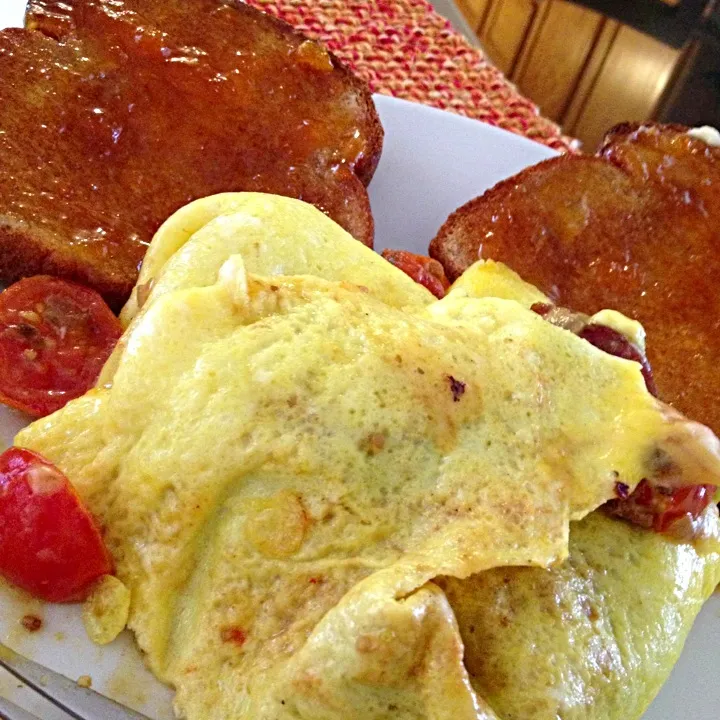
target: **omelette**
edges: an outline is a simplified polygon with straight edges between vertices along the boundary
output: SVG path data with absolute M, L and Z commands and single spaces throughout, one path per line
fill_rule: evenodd
M 708 430 L 677 415 L 648 393 L 638 364 L 609 355 L 529 310 L 540 294 L 503 266 L 479 263 L 440 301 L 353 239 L 317 210 L 296 200 L 249 193 L 202 199 L 171 217 L 154 238 L 133 297 L 123 315 L 127 331 L 94 390 L 20 432 L 15 444 L 40 452 L 63 470 L 101 524 L 120 579 L 130 592 L 128 624 L 156 677 L 176 688 L 176 714 L 190 720 L 443 720 L 627 718 L 639 717 L 669 672 L 696 612 L 720 579 L 720 549 L 717 510 L 707 509 L 696 543 L 678 542 L 593 512 L 623 487 L 632 488 L 670 462 L 686 484 L 708 483 L 720 475 L 718 441 Z M 611 315 L 623 328 L 639 329 Z

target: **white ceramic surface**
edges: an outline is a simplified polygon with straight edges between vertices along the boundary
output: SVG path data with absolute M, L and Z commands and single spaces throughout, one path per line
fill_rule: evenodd
M 376 223 L 377 248 L 392 247 L 424 252 L 430 239 L 450 212 L 497 182 L 524 167 L 551 156 L 553 151 L 520 137 L 465 118 L 397 100 L 377 96 L 376 101 L 387 134 L 381 163 L 370 191 Z M 0 640 L 72 678 L 90 674 L 95 688 L 159 720 L 171 720 L 170 692 L 153 679 L 145 669 L 128 633 L 107 648 L 94 647 L 85 637 L 76 607 L 42 607 L 25 599 L 0 584 Z M 705 607 L 692 632 L 680 662 L 644 720 L 717 720 L 720 712 L 720 596 L 716 595 Z M 0 672 L 0 693 L 46 720 L 62 720 L 66 717 Z M 0 406 L 0 448 L 5 446 L 26 419 Z M 0 27 L 21 24 L 25 0 L 0 0 Z M 32 636 L 19 625 L 23 614 L 34 611 L 45 619 L 42 630 Z

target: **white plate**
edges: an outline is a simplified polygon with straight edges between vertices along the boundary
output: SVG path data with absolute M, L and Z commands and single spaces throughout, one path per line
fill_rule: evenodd
M 376 226 L 377 248 L 390 247 L 426 252 L 430 240 L 450 212 L 504 178 L 555 153 L 528 140 L 481 123 L 433 109 L 385 97 L 375 98 L 387 134 L 382 159 L 370 191 Z M 74 679 L 82 675 L 91 675 L 94 688 L 159 720 L 171 719 L 170 692 L 147 673 L 128 633 L 106 648 L 95 647 L 85 637 L 76 607 L 43 607 L 28 602 L 6 587 L 0 586 L 0 640 Z M 706 606 L 696 624 L 680 662 L 644 720 L 717 720 L 720 704 L 720 596 L 716 595 Z M 0 693 L 46 720 L 62 720 L 66 717 L 0 672 Z M 0 406 L 0 448 L 7 444 L 26 419 Z M 25 0 L 0 0 L 0 27 L 21 23 Z M 19 623 L 26 612 L 34 610 L 44 618 L 43 630 L 31 636 Z

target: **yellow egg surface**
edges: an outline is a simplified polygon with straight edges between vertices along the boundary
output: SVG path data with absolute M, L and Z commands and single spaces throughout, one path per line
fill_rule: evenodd
M 452 297 L 473 297 L 477 298 L 490 297 L 513 300 L 528 308 L 537 303 L 545 303 L 549 302 L 548 298 L 531 284 L 526 282 L 510 268 L 502 263 L 491 260 L 480 260 L 469 267 L 452 285 L 448 294 Z
M 608 516 L 599 510 L 571 525 L 569 558 L 556 568 L 498 568 L 461 580 L 447 577 L 438 580 L 454 612 L 465 647 L 465 662 L 473 688 L 488 702 L 501 720 L 635 720 L 641 717 L 669 675 L 678 658 L 695 617 L 720 580 L 720 531 L 716 506 L 706 510 L 707 537 L 700 543 L 681 542 Z
M 233 193 L 197 201 L 170 218 L 155 237 L 124 319 L 130 325 L 95 390 L 21 432 L 15 442 L 44 454 L 64 470 L 103 527 L 121 580 L 131 593 L 129 624 L 156 675 L 177 688 L 177 713 L 192 720 L 484 719 L 505 708 L 476 671 L 484 657 L 514 657 L 502 642 L 482 648 L 468 641 L 467 628 L 482 608 L 452 588 L 473 588 L 493 567 L 558 565 L 567 556 L 569 527 L 613 495 L 616 481 L 633 486 L 650 472 L 657 454 L 670 456 L 691 481 L 717 472 L 717 448 L 693 425 L 671 413 L 647 393 L 637 364 L 611 357 L 527 310 L 544 296 L 499 263 L 477 263 L 440 302 L 305 202 L 259 194 Z M 533 618 L 531 574 L 523 596 Z M 528 573 L 567 573 L 568 564 L 548 570 L 528 569 Z M 555 720 L 541 713 L 523 720 Z
M 638 365 L 606 355 L 565 330 L 557 329 L 512 299 L 452 297 L 425 307 L 399 308 L 352 284 L 305 276 L 260 277 L 245 271 L 243 258 L 234 255 L 221 268 L 215 285 L 172 290 L 151 301 L 129 329 L 111 382 L 21 432 L 16 443 L 43 453 L 63 469 L 101 522 L 120 578 L 132 593 L 129 624 L 157 677 L 177 687 L 177 712 L 192 720 L 323 718 L 493 718 L 492 708 L 473 688 L 463 662 L 463 644 L 451 605 L 433 580 L 439 575 L 460 578 L 505 565 L 549 565 L 566 558 L 570 518 L 581 518 L 612 496 L 618 479 L 632 487 L 650 471 L 658 452 L 670 454 L 689 475 L 717 466 L 715 451 L 646 392 Z
M 194 201 L 172 215 L 157 232 L 144 259 L 137 286 L 120 317 L 126 325 L 133 319 L 143 304 L 173 290 L 211 285 L 215 282 L 221 265 L 233 254 L 241 254 L 247 271 L 260 275 L 311 275 L 330 280 L 344 281 L 364 287 L 388 304 L 396 306 L 425 305 L 434 300 L 432 294 L 364 245 L 358 242 L 343 229 L 314 206 L 296 199 L 260 193 L 241 192 L 220 194 Z

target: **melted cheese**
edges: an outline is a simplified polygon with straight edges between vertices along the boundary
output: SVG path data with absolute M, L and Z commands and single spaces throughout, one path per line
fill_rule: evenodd
M 602 310 L 595 314 L 590 319 L 591 322 L 603 325 L 612 328 L 624 336 L 632 343 L 643 352 L 645 352 L 646 346 L 646 335 L 645 330 L 641 323 L 626 316 L 616 311 L 615 310 Z
M 720 132 L 715 128 L 711 126 L 704 126 L 690 129 L 687 134 L 692 137 L 701 140 L 707 144 L 714 147 L 720 147 Z

